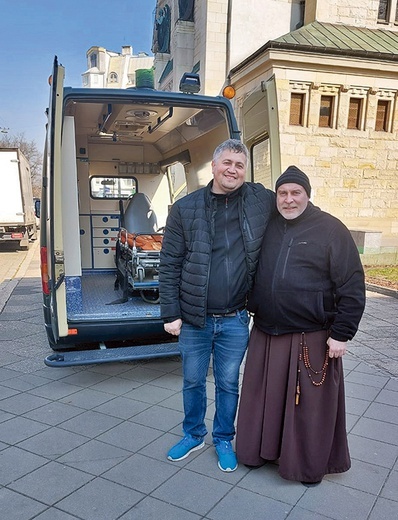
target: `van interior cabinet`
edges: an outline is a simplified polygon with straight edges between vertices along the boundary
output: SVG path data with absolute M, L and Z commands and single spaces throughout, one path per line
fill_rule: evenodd
M 102 215 L 91 215 L 92 233 L 93 268 L 114 268 L 115 264 L 115 257 L 116 245 L 120 224 L 119 215 L 106 214 Z

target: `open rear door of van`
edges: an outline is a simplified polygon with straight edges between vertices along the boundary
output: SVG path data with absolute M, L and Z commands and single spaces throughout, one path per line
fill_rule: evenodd
M 59 63 L 55 56 L 53 70 L 48 119 L 47 141 L 46 145 L 47 155 L 48 195 L 47 199 L 48 207 L 48 220 L 46 225 L 47 235 L 47 251 L 50 297 L 51 324 L 54 340 L 58 341 L 60 337 L 65 337 L 68 333 L 66 303 L 65 278 L 62 224 L 62 204 L 61 189 L 62 183 L 61 150 L 63 111 L 63 87 L 65 72 L 64 68 Z

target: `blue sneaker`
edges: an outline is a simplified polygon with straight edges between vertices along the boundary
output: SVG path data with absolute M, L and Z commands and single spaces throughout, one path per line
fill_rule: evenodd
M 216 452 L 218 456 L 219 460 L 218 462 L 218 466 L 222 471 L 227 472 L 232 472 L 236 470 L 238 466 L 238 464 L 235 452 L 234 452 L 230 441 L 223 440 L 218 442 L 215 446 Z
M 179 461 L 184 459 L 190 455 L 191 453 L 204 447 L 205 443 L 202 439 L 195 438 L 189 435 L 185 435 L 183 439 L 170 449 L 168 453 L 167 458 L 172 461 Z

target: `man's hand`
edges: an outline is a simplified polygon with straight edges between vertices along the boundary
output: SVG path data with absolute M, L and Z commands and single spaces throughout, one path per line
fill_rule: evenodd
M 165 323 L 164 326 L 164 330 L 170 334 L 178 336 L 180 333 L 182 325 L 182 319 L 178 319 L 174 321 L 169 323 Z
M 342 357 L 346 352 L 346 346 L 347 342 L 345 341 L 339 341 L 329 337 L 327 341 L 327 345 L 329 346 L 329 357 L 331 358 L 335 358 Z

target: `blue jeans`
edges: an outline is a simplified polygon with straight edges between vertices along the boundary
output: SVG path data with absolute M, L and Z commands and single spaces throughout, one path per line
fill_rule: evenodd
M 239 369 L 245 353 L 248 341 L 248 328 L 249 318 L 246 310 L 238 311 L 235 317 L 217 317 L 207 316 L 205 328 L 196 327 L 189 324 L 183 323 L 179 339 L 179 347 L 182 357 L 184 381 L 183 386 L 183 400 L 185 417 L 183 423 L 183 432 L 197 438 L 202 438 L 208 433 L 204 421 L 207 407 L 206 380 L 212 353 L 213 356 L 213 371 L 215 383 L 215 411 L 213 427 L 213 441 L 215 445 L 221 440 L 233 440 L 235 433 L 234 423 L 237 409 L 239 392 Z

